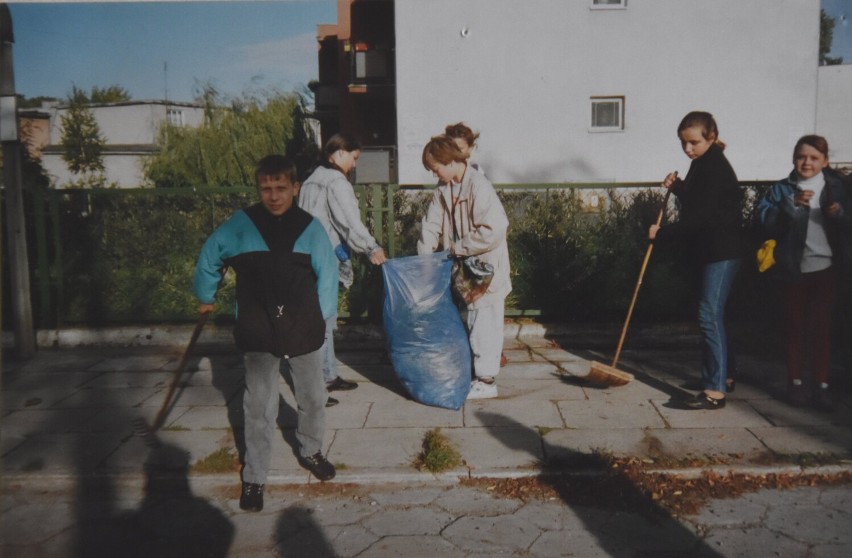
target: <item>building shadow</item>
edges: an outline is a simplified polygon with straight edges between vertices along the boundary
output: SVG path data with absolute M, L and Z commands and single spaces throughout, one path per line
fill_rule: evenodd
M 665 509 L 656 503 L 651 496 L 643 493 L 627 475 L 600 456 L 562 448 L 559 453 L 566 456 L 558 463 L 548 462 L 546 452 L 540 480 L 555 491 L 564 505 L 568 506 L 583 523 L 587 532 L 594 536 L 600 548 L 610 556 L 630 555 L 638 558 L 679 557 L 722 558 L 720 554 L 708 545 L 692 531 L 680 523 Z M 494 437 L 510 450 L 528 450 L 517 440 L 529 437 L 542 438 L 538 432 L 508 417 L 485 411 L 476 411 L 476 417 L 485 424 L 498 423 L 507 427 L 488 429 Z
M 279 516 L 276 525 L 276 543 L 277 556 L 281 558 L 336 558 L 336 554 L 330 543 L 326 538 L 320 526 L 313 518 L 313 513 L 311 509 L 300 505 L 294 505 L 282 511 Z

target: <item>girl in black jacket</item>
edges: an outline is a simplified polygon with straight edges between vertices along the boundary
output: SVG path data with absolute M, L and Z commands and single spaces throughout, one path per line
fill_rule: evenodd
M 742 259 L 748 251 L 748 243 L 742 223 L 743 196 L 735 173 L 723 152 L 724 144 L 718 140 L 718 128 L 712 115 L 705 112 L 689 112 L 679 124 L 678 133 L 684 153 L 693 161 L 684 180 L 678 179 L 675 173 L 669 173 L 662 185 L 676 195 L 680 203 L 680 216 L 678 221 L 661 227 L 652 224 L 648 237 L 659 244 L 677 238 L 685 240 L 694 248 L 691 253 L 699 254 L 702 266 L 701 293 L 698 315 L 703 344 L 702 392 L 684 403 L 687 409 L 718 409 L 725 406 L 725 394 L 731 385 L 728 381 L 728 340 L 725 325 L 725 306 Z

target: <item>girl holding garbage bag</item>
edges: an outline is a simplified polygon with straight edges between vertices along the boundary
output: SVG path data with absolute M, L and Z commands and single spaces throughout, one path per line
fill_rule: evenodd
M 504 322 L 504 299 L 511 290 L 508 247 L 507 242 L 508 218 L 492 184 L 481 172 L 474 171 L 468 164 L 468 158 L 450 137 L 443 135 L 432 138 L 423 149 L 422 161 L 425 168 L 435 174 L 439 181 L 422 223 L 421 235 L 416 248 L 420 255 L 446 250 L 458 257 L 476 256 L 480 261 L 493 267 L 493 277 L 489 286 L 481 297 L 461 307 L 461 314 L 467 329 L 473 358 L 472 365 L 474 375 L 468 399 L 497 398 L 496 378 L 500 370 Z
M 809 386 L 803 380 L 804 356 L 810 351 L 816 390 L 812 392 L 814 406 L 827 412 L 834 408 L 829 392 L 830 346 L 832 311 L 834 306 L 838 272 L 847 270 L 852 257 L 852 210 L 848 188 L 837 173 L 828 168 L 828 143 L 822 136 L 806 135 L 799 139 L 793 151 L 793 169 L 788 177 L 773 185 L 758 205 L 758 215 L 766 234 L 777 241 L 773 256 L 777 264 L 769 272 L 782 283 L 782 294 L 785 316 L 786 357 L 788 376 L 787 390 L 790 403 L 803 406 L 809 402 Z
M 351 135 L 344 133 L 337 133 L 330 138 L 324 147 L 319 165 L 302 185 L 298 203 L 300 207 L 318 219 L 326 231 L 338 257 L 341 283 L 347 288 L 353 283 L 353 272 L 350 257 L 351 252 L 367 255 L 372 264 L 381 266 L 386 260 L 385 253 L 360 219 L 359 204 L 347 175 L 356 167 L 361 150 L 359 142 Z M 342 379 L 336 372 L 336 359 L 333 341 L 333 332 L 336 328 L 337 314 L 326 320 L 326 334 L 323 349 L 323 373 L 328 391 L 356 389 L 357 383 Z M 329 397 L 329 406 L 338 403 L 335 399 Z
M 698 319 L 702 334 L 703 356 L 702 391 L 683 403 L 687 409 L 719 409 L 725 407 L 725 392 L 733 390 L 733 382 L 728 379 L 729 347 L 725 321 L 725 306 L 742 260 L 749 251 L 748 239 L 742 224 L 743 195 L 734 171 L 723 152 L 725 146 L 718 138 L 718 127 L 712 115 L 706 112 L 695 111 L 685 115 L 677 129 L 683 152 L 693 161 L 684 180 L 677 178 L 677 172 L 667 175 L 662 185 L 676 195 L 680 203 L 679 220 L 663 226 L 651 225 L 648 237 L 656 243 L 664 243 L 677 238 L 685 240 L 695 247 L 691 252 L 701 257 L 701 284 Z

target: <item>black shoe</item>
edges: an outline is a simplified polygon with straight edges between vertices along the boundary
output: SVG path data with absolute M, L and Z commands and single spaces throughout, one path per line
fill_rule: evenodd
M 724 408 L 726 402 L 726 398 L 715 398 L 710 396 L 704 392 L 702 392 L 684 401 L 684 408 L 690 410 L 712 410 Z
M 332 397 L 328 397 L 327 401 L 325 405 L 326 408 L 336 406 L 339 402 L 340 401 Z
M 264 505 L 263 496 L 264 485 L 262 484 L 249 483 L 243 482 L 239 505 L 242 510 L 254 512 L 258 512 L 262 510 Z
M 813 404 L 816 409 L 823 412 L 833 412 L 835 405 L 833 400 L 828 392 L 828 390 L 823 388 L 817 389 L 813 400 Z
M 326 459 L 321 452 L 318 452 L 309 457 L 299 456 L 298 460 L 301 466 L 311 471 L 315 477 L 321 481 L 329 480 L 335 477 L 336 471 L 333 465 L 329 462 Z
M 327 382 L 326 387 L 329 392 L 337 390 L 342 391 L 347 391 L 356 389 L 358 387 L 358 383 L 345 380 L 338 376 L 332 382 Z
M 689 391 L 702 391 L 704 388 L 704 384 L 700 380 L 696 380 L 681 384 L 682 388 Z M 733 393 L 736 388 L 736 381 L 730 378 L 726 380 L 725 387 L 725 391 L 728 393 Z

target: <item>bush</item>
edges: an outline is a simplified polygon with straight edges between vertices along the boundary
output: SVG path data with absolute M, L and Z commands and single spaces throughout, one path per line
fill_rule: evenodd
M 190 289 L 194 265 L 203 242 L 234 210 L 256 202 L 254 189 L 188 189 L 46 191 L 58 217 L 39 236 L 53 240 L 58 248 L 47 275 L 32 274 L 36 281 L 54 286 L 49 319 L 42 314 L 37 327 L 77 324 L 94 326 L 117 322 L 134 323 L 195 320 L 197 304 Z M 498 191 L 510 221 L 508 239 L 514 290 L 507 300 L 507 309 L 539 310 L 545 320 L 584 322 L 621 322 L 625 317 L 647 247 L 647 227 L 655 221 L 663 198 L 659 189 L 612 190 L 600 213 L 583 212 L 576 189 L 552 189 Z M 637 321 L 694 321 L 696 295 L 692 272 L 675 249 L 653 251 L 633 318 Z M 396 190 L 391 200 L 395 218 L 376 235 L 387 249 L 387 235 L 393 234 L 397 256 L 415 254 L 421 219 L 433 193 L 429 190 Z M 354 288 L 340 294 L 340 312 L 380 323 L 383 297 L 381 269 L 356 255 Z M 765 315 L 765 279 L 757 274 L 753 265 L 745 265 L 732 296 L 731 317 Z M 229 273 L 220 291 L 217 311 L 226 321 L 234 315 L 234 277 Z M 368 226 L 372 225 L 372 193 L 366 203 Z M 746 218 L 753 219 L 752 203 L 746 210 Z M 35 288 L 36 298 L 44 289 Z

